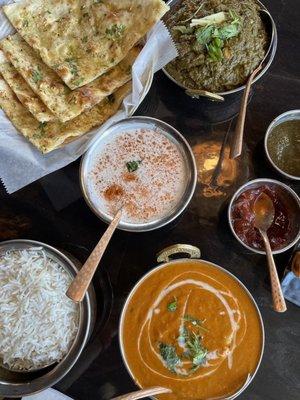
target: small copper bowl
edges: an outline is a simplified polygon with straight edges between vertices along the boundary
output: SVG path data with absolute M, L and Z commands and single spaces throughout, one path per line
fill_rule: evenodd
M 187 244 L 176 244 L 164 249 L 157 254 L 157 262 L 160 264 L 149 271 L 135 284 L 124 303 L 119 323 L 119 342 L 122 359 L 128 372 L 137 385 L 141 388 L 134 375 L 127 360 L 126 355 L 124 341 L 124 321 L 132 297 L 139 286 L 153 274 L 162 269 L 172 268 L 172 266 L 178 263 L 188 263 L 192 260 L 196 263 L 204 263 L 215 268 L 217 270 L 221 270 L 231 278 L 236 281 L 247 296 L 251 301 L 256 309 L 258 317 L 260 321 L 261 336 L 262 338 L 260 356 L 256 366 L 256 368 L 252 375 L 249 374 L 243 386 L 227 398 L 221 397 L 217 399 L 222 400 L 233 400 L 240 396 L 250 384 L 254 378 L 260 366 L 264 352 L 265 342 L 265 332 L 263 320 L 261 313 L 255 300 L 244 284 L 234 275 L 227 270 L 218 265 L 202 259 L 200 249 L 194 246 Z M 186 255 L 187 257 L 175 259 L 171 259 L 175 254 L 180 255 Z M 157 397 L 152 397 L 153 400 L 157 400 Z

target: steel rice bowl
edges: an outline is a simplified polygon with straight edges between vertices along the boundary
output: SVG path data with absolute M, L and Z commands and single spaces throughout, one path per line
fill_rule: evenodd
M 127 312 L 132 296 L 143 282 L 146 281 L 149 276 L 158 271 L 174 264 L 187 262 L 188 264 L 191 260 L 194 262 L 200 262 L 206 264 L 224 272 L 237 282 L 238 282 L 241 288 L 247 295 L 256 309 L 260 324 L 262 341 L 261 342 L 260 356 L 255 370 L 251 376 L 249 374 L 248 378 L 242 388 L 238 389 L 237 392 L 225 398 L 223 396 L 222 400 L 233 400 L 243 393 L 253 380 L 261 364 L 265 346 L 265 331 L 262 316 L 257 304 L 253 297 L 247 288 L 237 277 L 227 270 L 220 266 L 211 262 L 202 259 L 192 258 L 181 258 L 174 260 L 165 262 L 153 268 L 142 277 L 134 286 L 127 297 L 122 309 L 119 324 L 119 342 L 122 359 L 125 366 L 129 374 L 138 387 L 140 387 L 136 381 L 135 377 L 126 359 L 123 338 L 123 331 L 125 316 Z M 175 245 L 169 247 L 184 247 L 187 245 Z M 159 386 L 158 382 L 157 386 Z
M 26 371 L 22 370 L 18 371 L 12 371 L 0 365 L 0 396 L 9 397 L 18 397 L 27 396 L 45 389 L 54 385 L 64 377 L 69 372 L 76 362 L 83 350 L 92 332 L 95 316 L 96 308 L 93 290 L 91 285 L 83 301 L 79 306 L 79 319 L 78 330 L 71 346 L 66 355 L 59 361 L 48 366 L 35 370 Z M 42 247 L 50 258 L 59 263 L 62 267 L 71 277 L 75 276 L 78 270 L 75 262 L 58 250 L 44 243 L 36 241 L 19 239 L 21 240 L 13 240 L 5 241 L 0 243 L 0 251 L 25 249 L 33 247 Z
M 266 73 L 270 67 L 274 59 L 277 50 L 278 42 L 278 37 L 276 25 L 274 20 L 272 16 L 267 8 L 260 0 L 255 1 L 260 5 L 261 9 L 268 13 L 270 20 L 271 26 L 266 28 L 271 32 L 270 36 L 271 38 L 270 42 L 269 47 L 270 53 L 264 63 L 265 64 L 261 71 L 255 77 L 252 84 L 256 83 Z M 185 86 L 179 82 L 168 73 L 165 67 L 162 69 L 166 76 L 176 84 L 180 87 L 185 90 L 188 95 L 192 97 L 198 97 L 192 95 L 187 92 L 192 89 Z M 214 93 L 218 96 L 226 96 L 240 92 L 244 90 L 246 86 L 246 82 L 245 84 L 236 88 L 227 91 Z M 181 0 L 169 0 L 167 3 L 171 9 Z M 199 94 L 199 98 L 206 97 L 210 98 L 210 96 L 200 95 Z
M 102 220 L 108 224 L 113 219 L 93 202 L 88 189 L 89 175 L 93 158 L 97 152 L 102 143 L 107 137 L 111 136 L 115 133 L 133 130 L 140 128 L 158 129 L 158 131 L 176 145 L 181 154 L 186 165 L 187 181 L 186 188 L 180 201 L 170 213 L 153 221 L 141 223 L 120 222 L 117 229 L 133 232 L 142 232 L 151 231 L 163 227 L 176 219 L 187 207 L 195 191 L 197 179 L 197 171 L 196 162 L 191 148 L 182 134 L 173 127 L 165 122 L 151 117 L 135 116 L 119 121 L 112 125 L 99 137 L 95 140 L 82 159 L 80 169 L 80 181 L 82 193 L 87 204 L 94 213 Z

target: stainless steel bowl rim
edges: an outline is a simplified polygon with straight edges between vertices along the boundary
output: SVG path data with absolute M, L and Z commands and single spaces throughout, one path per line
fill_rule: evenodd
M 273 39 L 270 44 L 269 48 L 272 48 L 268 57 L 268 62 L 266 59 L 266 64 L 263 69 L 258 73 L 254 79 L 252 84 L 257 82 L 269 69 L 274 59 L 277 50 L 278 40 L 278 35 L 276 25 L 274 20 L 267 7 L 259 0 L 254 0 L 260 5 L 263 10 L 267 11 L 270 17 L 274 31 L 272 31 Z M 244 85 L 228 91 L 214 93 L 220 96 L 224 96 L 233 94 L 241 91 L 245 89 L 246 85 L 245 83 Z M 176 84 L 183 89 L 189 91 L 190 89 L 182 84 L 176 80 L 167 72 L 164 66 L 162 69 L 166 76 Z M 171 4 L 179 0 L 169 0 L 166 5 L 173 6 Z
M 230 227 L 233 234 L 236 239 L 246 248 L 251 251 L 256 253 L 265 255 L 266 253 L 265 251 L 253 248 L 249 246 L 241 240 L 234 230 L 233 225 L 231 219 L 231 212 L 234 201 L 238 198 L 238 196 L 244 192 L 250 185 L 258 183 L 262 184 L 266 184 L 271 183 L 280 186 L 289 192 L 293 196 L 295 200 L 298 204 L 300 210 L 300 200 L 296 192 L 287 185 L 279 181 L 271 179 L 265 178 L 259 178 L 250 181 L 241 186 L 233 195 L 229 204 L 227 214 Z M 300 229 L 294 240 L 290 244 L 285 247 L 281 249 L 271 251 L 274 254 L 279 254 L 285 252 L 296 244 L 300 238 Z
M 32 395 L 54 385 L 64 377 L 72 368 L 78 359 L 82 352 L 90 334 L 91 324 L 91 305 L 90 294 L 88 291 L 84 300 L 80 306 L 80 319 L 78 332 L 68 353 L 54 368 L 42 375 L 28 382 L 15 383 L 9 382 L 3 382 L 1 377 L 0 380 L 0 396 L 9 397 L 18 397 Z M 13 249 L 15 245 L 28 245 L 38 247 L 42 247 L 47 251 L 55 255 L 64 262 L 63 266 L 69 274 L 75 275 L 78 271 L 77 267 L 75 265 L 67 256 L 57 249 L 45 243 L 33 240 L 25 239 L 14 239 L 0 242 L 0 248 L 9 245 Z M 83 322 L 85 322 L 85 328 L 82 326 Z M 28 373 L 34 373 L 34 371 L 30 372 Z M 72 354 L 72 360 L 70 358 Z
M 242 388 L 243 390 L 241 392 L 241 388 L 234 394 L 228 397 L 223 397 L 225 398 L 219 400 L 233 400 L 243 393 L 244 391 L 250 384 L 254 378 L 260 366 L 263 356 L 265 345 L 265 330 L 262 316 L 258 306 L 254 298 L 250 292 L 247 288 L 234 274 L 222 267 L 216 264 L 206 260 L 200 259 L 182 258 L 163 263 L 153 268 L 145 274 L 143 276 L 134 286 L 127 297 L 122 309 L 119 324 L 119 344 L 122 358 L 126 368 L 131 377 L 136 384 L 136 385 L 140 387 L 137 382 L 127 362 L 125 354 L 123 340 L 122 341 L 124 320 L 128 305 L 133 295 L 140 285 L 151 275 L 157 271 L 164 268 L 178 263 L 191 262 L 200 262 L 214 267 L 222 271 L 232 277 L 236 281 L 238 282 L 241 287 L 247 294 L 251 300 L 257 311 L 261 326 L 262 343 L 261 348 L 261 353 L 256 368 L 246 385 Z
M 265 152 L 268 159 L 270 163 L 280 174 L 289 179 L 296 180 L 300 180 L 300 176 L 297 176 L 291 175 L 287 173 L 277 166 L 276 164 L 271 157 L 269 153 L 268 146 L 268 139 L 270 135 L 274 128 L 282 122 L 293 120 L 297 120 L 300 119 L 300 109 L 294 109 L 296 110 L 291 110 L 283 113 L 279 115 L 274 119 L 273 120 L 268 127 L 265 135 L 264 144 Z M 294 118 L 295 115 L 298 115 L 298 118 Z
M 184 195 L 183 203 L 178 206 L 173 213 L 163 218 L 148 223 L 138 224 L 127 223 L 121 221 L 119 224 L 118 229 L 131 232 L 146 232 L 158 229 L 174 221 L 186 208 L 189 204 L 195 191 L 197 180 L 197 170 L 195 158 L 191 148 L 189 144 L 182 134 L 175 128 L 169 124 L 161 120 L 152 117 L 144 116 L 135 116 L 126 118 L 113 124 L 101 135 L 96 139 L 82 158 L 80 168 L 80 185 L 85 200 L 90 209 L 102 220 L 107 223 L 111 222 L 112 218 L 107 218 L 93 203 L 90 199 L 85 182 L 88 171 L 88 165 L 89 159 L 96 150 L 99 143 L 115 128 L 124 123 L 130 123 L 136 121 L 140 123 L 152 124 L 158 127 L 163 127 L 166 132 L 179 144 L 181 144 L 187 160 L 192 169 L 188 171 L 190 175 L 190 182 L 189 182 Z

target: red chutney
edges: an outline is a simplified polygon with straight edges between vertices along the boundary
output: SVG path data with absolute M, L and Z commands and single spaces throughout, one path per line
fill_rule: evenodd
M 253 209 L 256 198 L 263 192 L 267 194 L 272 199 L 275 210 L 275 215 L 273 223 L 267 232 L 272 249 L 275 250 L 279 249 L 285 246 L 289 239 L 291 228 L 290 220 L 288 211 L 278 191 L 274 185 L 264 185 L 255 189 L 250 189 L 242 193 L 233 204 L 231 214 L 231 219 L 233 224 L 234 230 L 238 236 L 244 243 L 253 248 L 263 250 L 264 246 L 260 233 L 254 226 L 254 213 Z

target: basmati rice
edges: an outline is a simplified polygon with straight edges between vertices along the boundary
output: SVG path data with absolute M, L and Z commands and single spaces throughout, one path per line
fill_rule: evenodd
M 29 370 L 37 369 L 61 360 L 70 348 L 77 332 L 79 319 L 79 307 L 68 298 L 65 293 L 71 281 L 71 277 L 56 261 L 50 258 L 42 247 L 36 247 L 22 250 L 11 250 L 0 254 L 0 357 L 3 363 L 12 369 Z

